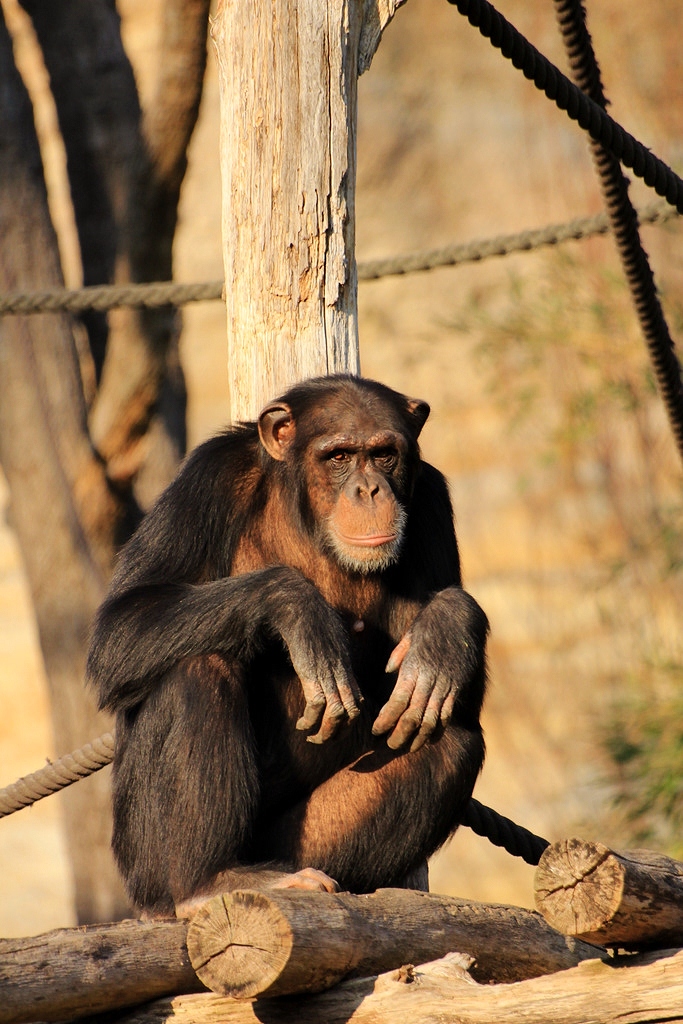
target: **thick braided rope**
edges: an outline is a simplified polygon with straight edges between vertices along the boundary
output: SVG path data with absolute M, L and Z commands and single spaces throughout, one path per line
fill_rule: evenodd
M 440 267 L 458 265 L 554 245 L 570 240 L 580 240 L 610 232 L 608 215 L 601 213 L 541 228 L 453 245 L 391 258 L 363 261 L 358 264 L 358 280 L 376 280 L 384 277 L 431 270 Z M 0 297 L 0 315 L 12 315 L 62 311 L 77 313 L 92 308 L 102 311 L 122 306 L 155 307 L 166 305 L 178 306 L 195 301 L 217 300 L 222 297 L 222 281 L 191 284 L 164 282 L 119 286 L 112 285 L 92 286 L 76 290 L 63 289 L 10 293 Z M 640 223 L 661 223 L 679 215 L 668 203 L 659 201 L 642 208 L 639 212 Z
M 638 318 L 680 455 L 683 460 L 683 379 L 673 340 L 658 296 L 652 269 L 640 239 L 637 214 L 629 196 L 629 186 L 619 162 L 607 148 L 591 139 L 591 149 L 613 235 Z M 573 77 L 580 88 L 604 109 L 607 104 L 599 67 L 585 20 L 585 10 L 581 0 L 554 0 L 556 14 Z
M 492 257 L 509 255 L 516 252 L 525 252 L 571 240 L 580 240 L 598 235 L 607 234 L 610 230 L 610 220 L 605 212 L 593 216 L 577 218 L 571 221 L 516 233 L 410 254 L 394 258 L 380 259 L 358 263 L 358 280 L 373 280 L 389 276 L 429 270 L 444 266 L 452 266 L 470 262 L 475 262 Z M 640 223 L 660 223 L 678 216 L 678 212 L 665 202 L 657 201 L 639 210 Z
M 683 214 L 683 179 L 612 119 L 603 108 L 592 100 L 542 54 L 486 0 L 449 0 L 504 56 L 562 110 L 590 134 L 591 138 L 605 146 L 621 162 Z
M 192 302 L 220 299 L 223 291 L 223 281 L 200 283 L 155 282 L 142 284 L 89 286 L 74 290 L 62 288 L 47 289 L 39 291 L 10 293 L 0 297 L 0 314 L 22 314 L 63 311 L 77 313 L 92 309 L 103 311 L 119 307 L 137 307 L 156 308 L 167 305 L 179 306 Z
M 492 844 L 502 848 L 512 855 L 519 857 L 532 866 L 537 865 L 543 852 L 550 844 L 547 840 L 536 835 L 473 798 L 471 798 L 460 823 L 472 829 L 478 835 L 488 839 Z
M 106 733 L 70 754 L 66 755 L 0 791 L 0 817 L 4 817 L 32 804 L 100 770 L 113 760 L 114 750 L 114 738 L 111 733 Z

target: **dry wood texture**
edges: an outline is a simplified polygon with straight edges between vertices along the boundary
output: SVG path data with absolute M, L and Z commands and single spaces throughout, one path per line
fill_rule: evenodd
M 228 350 L 232 420 L 254 419 L 265 403 L 298 379 L 338 371 L 359 372 L 354 216 L 356 161 L 356 105 L 358 72 L 368 66 L 383 29 L 402 0 L 275 0 L 271 3 L 244 4 L 238 0 L 223 0 L 219 4 L 212 30 L 218 56 L 221 105 L 221 165 L 223 204 L 223 242 L 228 332 Z
M 552 844 L 542 856 L 535 875 L 536 905 L 551 926 L 566 934 L 604 945 L 631 948 L 675 946 L 683 945 L 683 864 L 647 850 L 616 852 L 599 843 L 571 839 Z
M 215 897 L 196 914 L 188 930 L 188 948 L 193 966 L 203 982 L 215 992 L 240 998 L 320 991 L 350 976 L 368 976 L 409 963 L 423 963 L 457 949 L 476 958 L 474 976 L 480 981 L 510 982 L 568 968 L 587 958 L 597 958 L 603 951 L 580 943 L 568 942 L 534 913 L 505 906 L 468 903 L 459 899 L 401 889 L 384 889 L 370 895 L 333 894 L 280 891 L 242 891 Z
M 186 923 L 182 921 L 127 921 L 116 924 L 91 926 L 86 928 L 57 930 L 38 937 L 0 940 L 0 1024 L 19 1024 L 30 1021 L 58 1021 L 139 1004 L 166 994 L 197 991 L 203 989 L 190 964 L 186 947 Z
M 607 962 L 592 960 L 564 972 L 507 985 L 477 985 L 465 971 L 469 958 L 455 955 L 413 970 L 406 968 L 376 977 L 347 981 L 324 994 L 252 1003 L 236 1001 L 214 995 L 182 996 L 159 1002 L 118 1019 L 119 1024 L 149 1024 L 171 1020 L 180 1024 L 314 1024 L 508 1024 L 582 1024 L 593 1020 L 606 1024 L 653 1024 L 683 1021 L 683 950 L 673 955 L 651 953 L 632 957 L 621 956 Z M 512 938 L 509 945 L 500 944 L 501 960 L 511 952 Z

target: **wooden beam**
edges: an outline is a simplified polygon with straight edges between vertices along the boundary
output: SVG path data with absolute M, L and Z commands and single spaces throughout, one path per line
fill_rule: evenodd
M 569 942 L 546 924 L 538 914 L 517 908 L 468 902 L 450 897 L 401 889 L 384 889 L 370 895 L 334 894 L 280 890 L 235 892 L 215 897 L 197 912 L 188 929 L 188 949 L 194 969 L 207 987 L 220 994 L 246 998 L 323 990 L 350 976 L 373 975 L 407 962 L 422 963 L 456 949 L 476 957 L 474 976 L 481 981 L 509 982 L 565 969 L 585 959 L 599 957 L 604 951 L 581 943 Z
M 569 839 L 553 844 L 543 853 L 535 875 L 535 893 L 537 907 L 547 921 L 562 933 L 606 946 L 633 948 L 683 946 L 683 864 L 665 856 L 645 850 L 615 852 L 600 843 Z

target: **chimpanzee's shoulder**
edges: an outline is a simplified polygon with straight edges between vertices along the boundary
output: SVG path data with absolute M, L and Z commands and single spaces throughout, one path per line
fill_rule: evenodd
M 442 511 L 452 518 L 452 506 L 449 487 L 447 480 L 443 473 L 426 461 L 421 460 L 419 470 L 416 481 L 413 502 L 413 509 L 416 504 L 426 502 Z

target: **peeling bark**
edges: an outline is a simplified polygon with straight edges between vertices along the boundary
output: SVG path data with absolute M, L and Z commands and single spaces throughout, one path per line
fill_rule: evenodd
M 220 3 L 212 29 L 218 57 L 221 98 L 221 164 L 223 188 L 223 240 L 228 328 L 228 350 L 232 419 L 253 419 L 265 402 L 297 379 L 344 369 L 359 369 L 356 315 L 356 278 L 354 248 L 355 120 L 358 45 L 361 26 L 358 3 L 330 0 L 327 18 L 315 0 L 277 0 L 272 4 L 245 5 L 233 0 Z
M 219 4 L 212 31 L 218 57 L 221 104 L 221 162 L 223 197 L 223 239 L 232 419 L 253 419 L 267 401 L 301 378 L 341 371 L 360 372 L 357 324 L 357 278 L 355 258 L 355 211 L 357 77 L 369 64 L 383 32 L 401 0 L 281 0 L 268 4 L 245 5 L 237 0 L 224 0 Z

